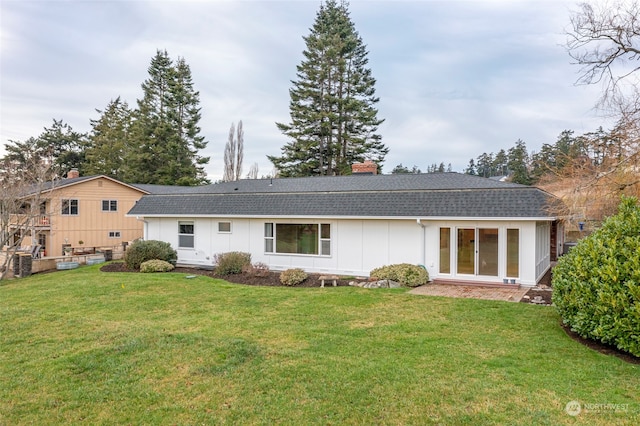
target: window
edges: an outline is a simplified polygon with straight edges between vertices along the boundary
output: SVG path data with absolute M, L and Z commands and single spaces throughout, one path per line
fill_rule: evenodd
M 265 223 L 265 252 L 269 253 L 273 253 L 274 251 L 274 224 L 272 223 Z
M 79 211 L 79 201 L 76 199 L 63 199 L 62 202 L 61 214 L 64 215 L 78 215 Z
M 461 228 L 457 230 L 457 274 L 475 274 L 475 252 L 476 248 L 475 241 L 475 229 L 471 228 Z
M 331 254 L 330 228 L 330 224 L 321 224 L 320 245 L 321 243 L 320 250 L 320 254 L 323 255 L 327 255 L 327 256 Z
M 179 222 L 178 225 L 179 229 L 178 234 L 178 246 L 181 248 L 194 248 L 194 222 Z
M 507 229 L 507 276 L 516 278 L 519 277 L 519 229 Z
M 116 212 L 118 209 L 118 201 L 116 200 L 102 200 L 102 211 L 105 212 Z
M 108 235 L 110 239 L 111 238 L 120 238 L 121 236 L 121 232 L 119 231 L 109 231 Z
M 488 276 L 498 276 L 498 259 L 499 255 L 498 246 L 498 229 L 494 228 L 481 228 L 477 230 L 478 242 L 477 246 L 478 256 L 478 274 Z
M 439 268 L 439 272 L 448 274 L 452 271 L 450 269 L 451 247 L 451 228 L 440 228 L 440 253 Z
M 230 233 L 231 231 L 231 222 L 218 222 L 218 232 L 221 233 Z
M 331 254 L 331 229 L 330 224 L 281 224 L 265 223 L 265 252 L 271 252 L 289 254 L 322 255 L 327 256 Z

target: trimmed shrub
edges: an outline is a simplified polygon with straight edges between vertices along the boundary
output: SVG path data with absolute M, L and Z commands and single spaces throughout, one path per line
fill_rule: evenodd
M 256 277 L 266 277 L 270 272 L 269 268 L 267 264 L 260 262 L 256 262 L 258 263 L 246 265 L 243 269 L 243 273 Z
M 170 263 L 166 261 L 157 259 L 153 259 L 143 262 L 140 266 L 140 272 L 144 273 L 163 272 L 167 272 L 173 270 L 175 267 Z
M 429 278 L 428 272 L 421 266 L 404 263 L 401 264 L 393 264 L 374 269 L 370 273 L 370 277 L 374 277 L 383 280 L 390 280 L 395 281 L 405 286 L 411 287 L 415 287 L 426 284 L 428 282 Z
M 138 269 L 143 262 L 155 259 L 163 260 L 171 263 L 177 259 L 177 252 L 173 249 L 169 243 L 156 240 L 138 240 L 129 246 L 126 251 L 124 257 L 124 261 L 128 269 Z
M 619 349 L 640 357 L 640 209 L 635 198 L 623 197 L 617 214 L 607 219 L 599 229 L 580 241 L 565 255 L 561 257 L 553 271 L 552 285 L 553 289 L 552 300 L 564 323 L 580 336 L 615 346 Z
M 251 265 L 251 257 L 250 253 L 240 252 L 228 252 L 214 255 L 214 263 L 216 264 L 215 273 L 217 275 L 225 275 L 238 274 L 242 272 L 244 268 Z
M 302 270 L 303 269 L 296 268 L 290 269 L 283 271 L 280 275 L 280 280 L 283 285 L 288 286 L 294 286 L 299 284 L 305 281 L 308 277 L 307 273 Z

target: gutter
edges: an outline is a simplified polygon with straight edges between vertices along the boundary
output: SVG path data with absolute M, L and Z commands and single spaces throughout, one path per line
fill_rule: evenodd
M 422 229 L 420 241 L 420 257 L 422 265 L 426 265 L 426 251 L 425 247 L 426 241 L 426 237 L 425 233 L 426 225 L 422 223 L 420 218 L 416 218 L 416 222 Z

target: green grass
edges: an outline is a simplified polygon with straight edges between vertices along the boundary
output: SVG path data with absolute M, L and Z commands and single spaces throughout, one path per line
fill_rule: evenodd
M 141 274 L 101 273 L 98 265 L 4 282 L 0 286 L 0 425 L 29 424 L 369 424 L 525 424 L 638 424 L 640 420 L 640 367 L 593 351 L 565 336 L 554 309 L 528 304 L 415 296 L 400 290 L 373 290 L 347 287 L 311 288 L 249 287 L 203 277 L 186 280 L 182 274 Z M 565 412 L 565 405 L 574 399 L 584 404 L 621 404 L 617 413 L 609 406 L 593 405 L 574 418 Z

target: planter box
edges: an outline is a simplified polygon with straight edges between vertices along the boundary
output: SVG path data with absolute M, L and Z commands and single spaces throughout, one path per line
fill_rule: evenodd
M 77 262 L 58 262 L 56 265 L 56 269 L 59 270 L 63 270 L 74 269 L 79 267 L 79 263 Z
M 105 258 L 101 256 L 99 257 L 89 257 L 87 260 L 86 264 L 89 265 L 93 265 L 103 263 L 105 262 Z

